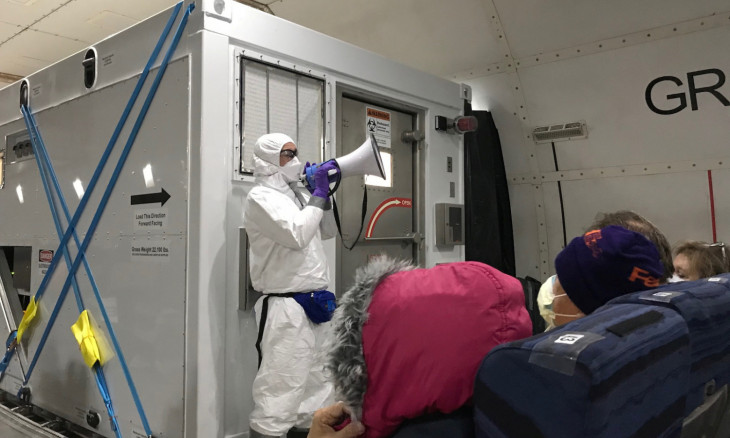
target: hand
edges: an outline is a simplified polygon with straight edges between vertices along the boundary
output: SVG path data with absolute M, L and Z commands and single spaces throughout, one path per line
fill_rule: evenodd
M 304 184 L 305 188 L 309 191 L 310 194 L 314 191 L 314 187 L 309 186 L 309 180 L 306 178 L 304 178 Z M 316 163 L 311 163 L 307 161 L 304 167 L 303 175 L 307 175 L 307 169 L 312 166 L 316 166 Z
M 315 412 L 311 427 L 307 438 L 354 438 L 363 434 L 365 429 L 361 422 L 352 422 L 337 432 L 333 426 L 338 425 L 350 417 L 342 401 L 335 404 L 321 409 Z
M 314 176 L 315 182 L 315 188 L 312 193 L 313 196 L 321 197 L 322 198 L 327 199 L 329 195 L 329 171 L 333 169 L 339 171 L 338 167 L 334 162 L 330 160 L 320 165 L 315 172 Z

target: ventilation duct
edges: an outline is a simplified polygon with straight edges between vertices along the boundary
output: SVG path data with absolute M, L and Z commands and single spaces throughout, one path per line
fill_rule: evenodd
M 537 143 L 548 143 L 558 141 L 562 141 L 585 138 L 587 137 L 587 129 L 585 121 L 578 121 L 580 122 L 575 122 L 538 127 L 534 128 L 532 133 L 534 141 Z

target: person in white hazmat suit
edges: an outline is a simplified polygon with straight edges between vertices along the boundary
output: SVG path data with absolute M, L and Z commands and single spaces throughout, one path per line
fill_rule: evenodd
M 250 437 L 276 437 L 284 435 L 291 429 L 305 433 L 310 426 L 314 411 L 334 402 L 333 385 L 325 368 L 325 349 L 330 341 L 330 322 L 314 324 L 296 299 L 280 295 L 325 290 L 329 282 L 328 265 L 321 240 L 336 235 L 336 225 L 330 208 L 328 171 L 337 167 L 326 162 L 315 172 L 315 186 L 311 196 L 301 193 L 297 187 L 303 168 L 296 156 L 296 146 L 291 138 L 283 134 L 266 134 L 258 139 L 254 148 L 255 177 L 257 185 L 250 190 L 244 206 L 243 223 L 250 241 L 250 274 L 253 287 L 264 294 L 254 307 L 259 333 L 258 341 L 260 366 L 252 387 L 255 406 L 250 418 Z M 289 436 L 297 436 L 295 431 Z

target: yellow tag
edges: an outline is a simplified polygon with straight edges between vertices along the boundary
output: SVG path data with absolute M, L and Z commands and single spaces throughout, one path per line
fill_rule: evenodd
M 100 365 L 103 365 L 100 351 L 89 316 L 88 310 L 84 310 L 80 315 L 75 324 L 70 327 L 78 343 L 85 362 L 89 368 L 93 367 L 95 363 L 99 362 Z
M 37 313 L 37 305 L 35 299 L 35 297 L 31 297 L 30 303 L 28 305 L 26 309 L 23 317 L 21 321 L 17 330 L 17 340 L 20 344 L 23 335 L 30 325 L 35 317 Z

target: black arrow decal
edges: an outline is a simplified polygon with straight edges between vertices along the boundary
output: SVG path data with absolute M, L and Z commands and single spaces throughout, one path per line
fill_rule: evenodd
M 160 202 L 162 207 L 171 197 L 162 187 L 161 192 L 157 193 L 134 195 L 131 196 L 131 205 L 146 204 L 155 203 Z

